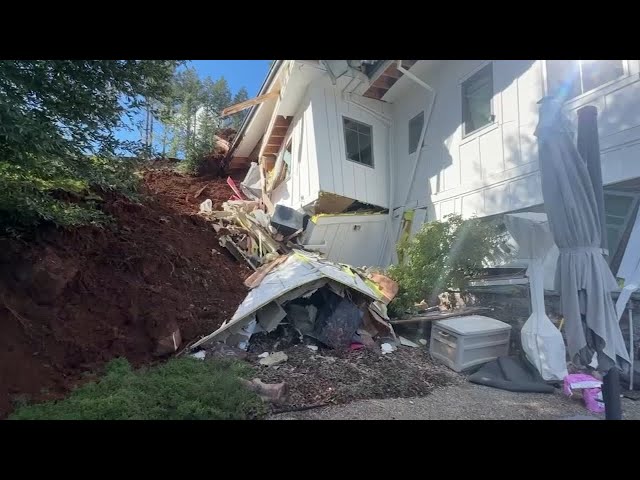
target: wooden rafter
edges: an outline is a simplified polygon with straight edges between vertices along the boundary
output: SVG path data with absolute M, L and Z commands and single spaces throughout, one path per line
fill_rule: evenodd
M 396 63 L 391 63 L 371 84 L 367 90 L 362 95 L 366 97 L 381 100 L 382 98 L 389 90 L 403 75 L 397 68 Z M 402 64 L 405 69 L 410 69 L 418 60 L 403 60 Z
M 279 90 L 277 90 L 245 101 L 231 106 L 224 109 L 221 116 L 223 118 L 246 109 L 264 102 L 272 98 L 279 96 Z

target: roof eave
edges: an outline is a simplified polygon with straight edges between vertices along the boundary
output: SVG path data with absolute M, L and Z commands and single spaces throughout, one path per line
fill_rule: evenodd
M 233 153 L 241 141 L 244 136 L 244 133 L 248 127 L 252 119 L 260 105 L 254 105 L 246 116 L 227 154 L 227 157 L 231 157 Z M 263 95 L 268 89 L 273 81 L 276 77 L 285 60 L 276 60 L 271 66 L 259 91 L 257 96 Z

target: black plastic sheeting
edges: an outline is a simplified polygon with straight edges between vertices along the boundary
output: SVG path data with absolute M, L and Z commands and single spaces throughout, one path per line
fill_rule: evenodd
M 485 364 L 475 373 L 469 377 L 469 381 L 473 383 L 515 392 L 553 393 L 555 391 L 554 387 L 546 383 L 534 366 L 520 357 L 511 357 L 501 357 Z
M 316 319 L 314 331 L 312 335 L 316 339 L 326 345 L 333 348 L 343 348 L 349 346 L 356 331 L 362 323 L 363 313 L 356 305 L 349 300 L 333 293 L 327 289 L 323 289 L 322 292 L 325 301 L 319 309 Z

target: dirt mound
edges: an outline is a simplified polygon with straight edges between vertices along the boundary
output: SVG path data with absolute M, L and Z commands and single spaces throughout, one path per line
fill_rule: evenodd
M 88 378 L 86 372 L 98 371 L 104 363 L 115 357 L 124 356 L 136 365 L 153 362 L 158 340 L 179 328 L 184 345 L 202 335 L 210 333 L 231 316 L 246 294 L 242 281 L 249 273 L 247 268 L 233 260 L 219 244 L 214 231 L 204 220 L 196 215 L 199 203 L 210 197 L 217 207 L 233 193 L 222 178 L 197 178 L 180 175 L 170 170 L 149 170 L 145 175 L 145 198 L 140 204 L 115 196 L 107 196 L 102 208 L 117 220 L 104 228 L 84 228 L 73 231 L 48 230 L 32 241 L 26 242 L 13 239 L 0 239 L 0 418 L 5 417 L 20 400 L 36 401 L 60 397 L 74 385 Z

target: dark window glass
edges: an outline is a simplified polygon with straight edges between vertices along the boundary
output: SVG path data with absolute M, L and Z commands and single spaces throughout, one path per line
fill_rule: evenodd
M 414 153 L 417 149 L 424 122 L 424 112 L 420 112 L 419 114 L 412 118 L 409 122 L 409 154 Z
M 463 118 L 464 130 L 464 134 L 466 135 L 491 123 L 493 119 L 491 104 L 493 93 L 492 64 L 489 64 L 463 82 L 462 87 Z
M 372 126 L 347 118 L 343 118 L 343 123 L 345 139 L 346 153 L 347 158 L 352 161 L 369 166 L 373 166 L 372 137 Z

